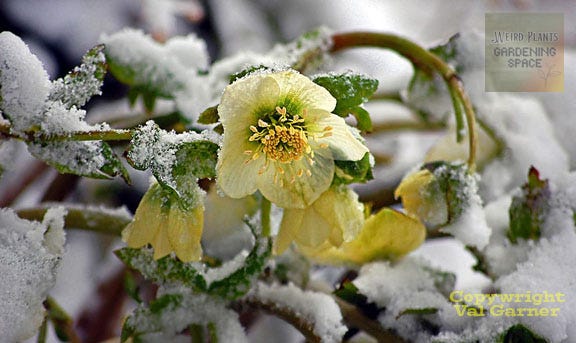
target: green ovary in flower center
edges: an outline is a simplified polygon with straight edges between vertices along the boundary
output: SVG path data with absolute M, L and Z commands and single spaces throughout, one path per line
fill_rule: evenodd
M 319 136 L 317 132 L 312 132 L 306 124 L 304 119 L 297 114 L 295 115 L 288 113 L 285 107 L 276 107 L 275 111 L 258 120 L 257 124 L 250 126 L 251 135 L 248 141 L 261 143 L 255 151 L 248 150 L 245 153 L 252 156 L 246 162 L 257 159 L 261 152 L 265 154 L 267 160 L 276 161 L 283 163 L 288 163 L 299 160 L 303 157 L 307 155 L 310 160 L 314 157 L 314 153 L 309 143 L 309 138 L 315 139 Z M 330 135 L 332 128 L 328 126 L 323 129 L 322 136 L 324 137 Z

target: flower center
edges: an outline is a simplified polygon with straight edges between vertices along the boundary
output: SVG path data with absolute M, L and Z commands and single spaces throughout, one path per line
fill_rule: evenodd
M 308 142 L 307 131 L 304 119 L 297 115 L 288 114 L 285 108 L 276 107 L 275 111 L 263 118 L 259 119 L 257 125 L 249 126 L 252 133 L 249 139 L 251 141 L 260 142 L 260 146 L 254 154 L 250 153 L 255 160 L 258 156 L 258 151 L 264 152 L 269 160 L 276 161 L 283 163 L 300 160 L 306 154 L 313 154 Z
M 258 120 L 257 125 L 252 125 L 249 127 L 251 134 L 248 141 L 261 143 L 255 151 L 249 150 L 243 152 L 250 156 L 244 163 L 248 163 L 259 158 L 261 153 L 265 153 L 266 161 L 263 167 L 259 170 L 259 174 L 263 174 L 268 167 L 270 161 L 284 163 L 288 163 L 299 160 L 306 156 L 309 165 L 314 165 L 314 152 L 309 143 L 309 139 L 315 140 L 318 138 L 328 137 L 332 135 L 332 127 L 328 126 L 319 131 L 310 129 L 305 123 L 305 119 L 299 116 L 288 113 L 285 107 L 276 107 L 275 111 Z M 282 180 L 277 175 L 284 174 L 285 170 L 282 166 L 277 165 L 276 168 L 275 182 L 282 184 Z M 297 171 L 297 176 L 301 177 L 304 175 L 311 176 L 311 171 L 307 168 L 302 168 Z M 327 148 L 328 144 L 319 144 L 319 148 Z M 296 181 L 293 175 L 291 182 Z

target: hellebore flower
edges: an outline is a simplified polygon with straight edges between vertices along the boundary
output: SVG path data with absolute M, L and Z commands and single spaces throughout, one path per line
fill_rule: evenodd
M 430 225 L 435 226 L 446 224 L 448 220 L 448 206 L 446 200 L 446 194 L 441 189 L 439 182 L 433 173 L 426 169 L 424 169 L 408 174 L 401 182 L 394 194 L 395 198 L 401 197 L 403 206 L 406 212 L 419 218 L 424 222 Z
M 360 231 L 364 222 L 364 207 L 358 200 L 357 194 L 350 189 L 344 187 L 340 188 L 331 188 L 325 192 L 311 205 L 304 209 L 285 209 L 279 231 L 274 248 L 276 254 L 281 254 L 294 240 L 299 246 L 316 247 L 324 243 L 330 246 L 339 246 L 345 242 L 353 240 Z
M 147 244 L 151 244 L 154 250 L 154 259 L 159 259 L 173 252 L 182 262 L 187 262 L 200 260 L 202 253 L 200 242 L 202 234 L 204 210 L 202 201 L 196 201 L 196 205 L 191 208 L 185 207 L 176 194 L 163 188 L 158 184 L 153 184 L 143 197 L 137 209 L 133 221 L 122 231 L 122 238 L 130 248 L 139 248 Z
M 241 198 L 259 190 L 266 198 L 281 208 L 305 208 L 314 202 L 331 184 L 335 168 L 334 160 L 360 160 L 369 150 L 356 139 L 343 119 L 331 113 L 337 102 L 328 91 L 295 71 L 287 71 L 253 74 L 241 79 L 226 87 L 217 110 L 224 129 L 223 141 L 217 166 L 217 182 L 224 193 L 233 198 Z
M 361 265 L 376 260 L 395 260 L 409 253 L 421 245 L 425 238 L 426 228 L 418 219 L 389 208 L 384 208 L 376 214 L 369 217 L 365 222 L 360 232 L 354 240 L 343 243 L 339 248 L 325 243 L 315 248 L 309 248 L 299 245 L 299 250 L 307 257 L 320 263 L 337 265 L 344 264 L 354 264 Z

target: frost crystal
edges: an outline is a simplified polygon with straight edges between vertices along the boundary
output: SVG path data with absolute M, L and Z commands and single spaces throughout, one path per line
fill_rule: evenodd
M 285 308 L 304 320 L 313 324 L 313 330 L 316 335 L 321 338 L 321 342 L 340 342 L 347 329 L 342 323 L 342 316 L 339 307 L 331 297 L 325 294 L 308 291 L 304 291 L 292 284 L 285 286 L 269 285 L 260 282 L 249 296 L 257 298 L 259 301 L 268 302 L 280 308 Z
M 22 132 L 40 123 L 45 102 L 49 94 L 51 85 L 48 76 L 41 63 L 29 50 L 25 44 L 20 38 L 9 32 L 1 32 L 0 37 L 0 89 L 0 109 L 5 117 L 9 118 L 16 132 Z
M 44 309 L 42 304 L 49 290 L 54 286 L 57 269 L 63 253 L 64 235 L 63 227 L 65 211 L 61 207 L 47 211 L 43 223 L 33 222 L 21 219 L 11 209 L 0 209 L 0 276 L 0 302 L 2 306 L 0 310 L 0 329 L 3 341 L 10 342 L 22 341 L 32 336 L 38 329 L 44 317 Z

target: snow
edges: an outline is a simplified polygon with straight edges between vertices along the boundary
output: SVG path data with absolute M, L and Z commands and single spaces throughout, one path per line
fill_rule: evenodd
M 557 317 L 548 316 L 532 317 L 517 317 L 517 320 L 552 342 L 572 341 L 576 340 L 576 332 L 571 328 L 576 321 L 576 294 L 575 290 L 576 280 L 576 234 L 573 227 L 564 228 L 563 232 L 550 239 L 541 239 L 535 249 L 531 251 L 527 261 L 518 265 L 517 272 L 504 276 L 495 283 L 502 293 L 526 293 L 530 291 L 533 294 L 547 292 L 556 294 L 558 292 L 564 294 L 565 302 L 558 301 L 541 304 L 540 308 L 561 308 Z M 527 307 L 526 303 L 507 304 L 511 307 Z
M 249 254 L 249 251 L 243 250 L 230 260 L 225 262 L 220 266 L 216 268 L 207 268 L 202 275 L 209 287 L 212 283 L 212 282 L 222 280 L 229 276 L 240 268 L 245 265 L 245 261 Z
M 272 304 L 277 307 L 284 308 L 314 325 L 313 330 L 316 335 L 321 338 L 322 342 L 340 342 L 347 329 L 342 323 L 342 316 L 339 308 L 335 301 L 329 296 L 325 294 L 308 291 L 304 291 L 298 287 L 290 284 L 284 286 L 276 285 L 269 285 L 260 282 L 247 297 L 255 297 L 259 301 Z
M 139 332 L 143 330 L 151 331 L 156 333 L 148 334 L 143 337 L 144 341 L 156 342 L 161 341 L 172 341 L 180 338 L 178 334 L 192 323 L 207 325 L 212 323 L 216 326 L 218 341 L 223 342 L 239 343 L 248 342 L 243 329 L 238 320 L 238 315 L 234 312 L 226 307 L 226 302 L 220 299 L 211 297 L 205 294 L 198 294 L 192 293 L 187 289 L 167 286 L 159 288 L 158 293 L 158 297 L 168 294 L 178 294 L 182 295 L 182 301 L 174 308 L 161 311 L 161 313 L 150 316 L 141 315 L 137 309 L 134 316 L 128 319 L 128 322 L 137 327 Z
M 172 38 L 163 45 L 156 42 L 149 36 L 138 30 L 132 29 L 125 29 L 111 35 L 102 35 L 101 40 L 106 46 L 106 53 L 108 57 L 124 68 L 129 68 L 129 78 L 134 78 L 130 82 L 136 85 L 145 85 L 152 88 L 162 96 L 170 98 L 174 97 L 179 110 L 187 117 L 195 121 L 199 114 L 208 107 L 214 105 L 215 98 L 209 97 L 208 84 L 198 75 L 198 71 L 206 68 L 209 59 L 205 44 L 193 35 Z
M 458 316 L 452 305 L 440 291 L 436 288 L 431 267 L 423 260 L 409 256 L 393 266 L 388 262 L 377 262 L 365 265 L 361 269 L 358 277 L 353 282 L 361 294 L 366 295 L 369 302 L 373 302 L 385 310 L 380 314 L 378 319 L 384 327 L 395 329 L 401 336 L 410 340 L 420 342 L 429 341 L 432 336 L 416 316 L 408 315 L 398 316 L 406 309 L 438 308 L 437 313 L 431 314 L 426 317 L 433 325 L 440 325 L 443 329 L 460 331 L 465 327 L 470 318 Z
M 0 109 L 5 117 L 10 118 L 14 131 L 20 133 L 40 123 L 45 101 L 49 94 L 51 85 L 48 76 L 41 63 L 30 51 L 23 41 L 8 31 L 0 33 L 0 67 L 0 100 Z
M 55 208 L 47 212 L 42 223 L 28 221 L 19 218 L 12 209 L 0 209 L 0 276 L 0 302 L 2 306 L 0 310 L 0 330 L 3 340 L 13 342 L 25 340 L 33 335 L 38 329 L 44 317 L 44 309 L 42 304 L 50 289 L 54 286 L 56 274 L 63 251 L 64 238 L 63 219 L 65 212 L 62 208 Z

